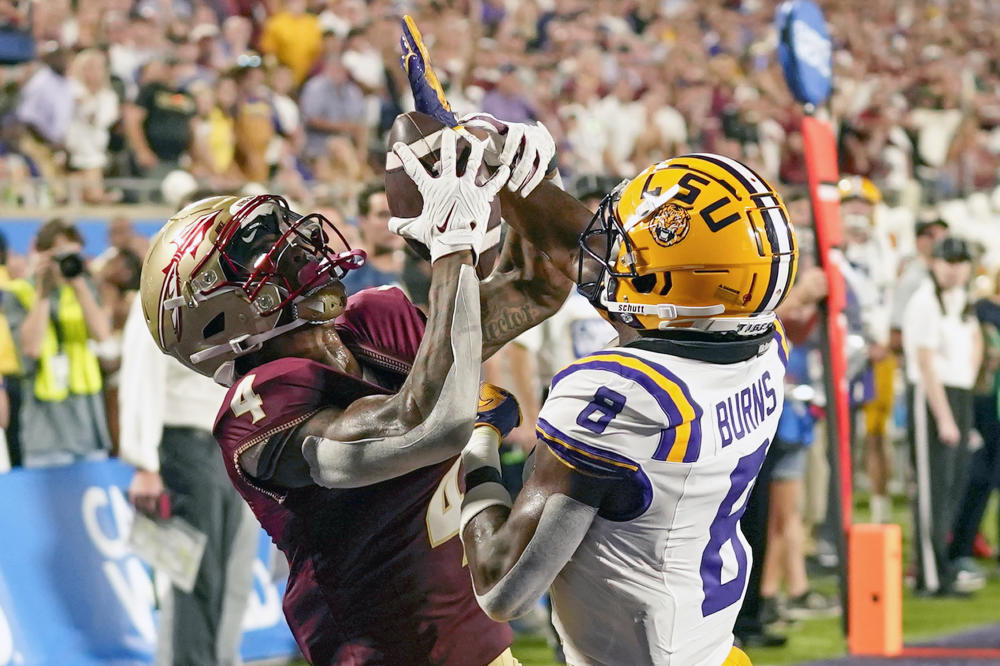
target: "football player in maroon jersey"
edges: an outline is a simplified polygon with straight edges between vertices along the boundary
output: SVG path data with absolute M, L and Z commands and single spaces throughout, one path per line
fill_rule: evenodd
M 524 185 L 534 167 L 508 182 L 513 155 L 482 185 L 473 178 L 483 157 L 483 144 L 474 141 L 465 176 L 456 173 L 456 133 L 447 129 L 442 140 L 440 176 L 432 177 L 404 144 L 394 149 L 426 201 L 420 217 L 393 221 L 396 232 L 428 246 L 433 263 L 427 321 L 398 288 L 369 289 L 347 297 L 339 278 L 364 262 L 364 252 L 350 249 L 340 232 L 321 215 L 296 215 L 279 196 L 217 197 L 193 203 L 176 214 L 154 240 L 143 269 L 141 295 L 146 321 L 159 347 L 192 368 L 231 386 L 214 428 L 232 481 L 291 564 L 284 606 L 287 620 L 306 658 L 317 664 L 509 664 L 510 628 L 490 621 L 477 606 L 457 536 L 461 497 L 458 456 L 475 422 L 481 359 L 555 311 L 567 294 L 566 265 L 577 235 L 560 228 L 529 231 L 545 255 L 516 230 L 508 232 L 497 268 L 480 286 L 472 267 L 483 242 L 492 199 L 506 182 L 520 192 L 502 197 L 518 224 L 553 196 L 576 202 L 556 189 L 530 205 Z M 518 159 L 538 163 L 538 142 L 552 142 L 547 132 L 517 133 Z M 580 229 L 590 214 L 577 204 Z

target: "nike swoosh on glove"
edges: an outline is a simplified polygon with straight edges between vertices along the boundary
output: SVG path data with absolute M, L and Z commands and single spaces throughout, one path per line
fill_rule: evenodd
M 399 157 L 404 170 L 417 186 L 423 201 L 420 215 L 410 218 L 393 217 L 389 221 L 389 231 L 422 243 L 429 249 L 432 263 L 442 256 L 464 250 L 471 250 L 477 260 L 483 248 L 493 200 L 509 176 L 510 170 L 505 166 L 499 167 L 492 177 L 480 184 L 475 181 L 483 159 L 484 143 L 473 137 L 465 137 L 472 147 L 463 174 L 457 175 L 457 147 L 458 131 L 444 128 L 441 135 L 441 158 L 440 175 L 434 176 L 405 143 L 397 142 L 392 151 Z
M 501 440 L 505 437 L 515 428 L 521 424 L 522 416 L 520 408 L 515 396 L 507 390 L 488 383 L 481 383 L 478 410 L 475 427 L 487 426 L 495 430 Z
M 511 175 L 507 185 L 510 191 L 517 192 L 523 197 L 528 196 L 542 181 L 547 173 L 555 169 L 558 163 L 556 146 L 553 138 L 545 126 L 540 122 L 533 124 L 506 122 L 498 119 L 488 113 L 476 112 L 463 117 L 460 121 L 464 128 L 481 130 L 487 133 L 486 163 L 490 165 L 505 165 L 511 168 Z
M 433 117 L 449 127 L 456 127 L 459 123 L 447 100 L 442 86 L 431 65 L 429 53 L 423 41 L 422 36 L 414 21 L 409 15 L 404 15 L 402 22 L 402 35 L 400 40 L 401 52 L 401 63 L 408 78 L 413 96 L 416 111 Z

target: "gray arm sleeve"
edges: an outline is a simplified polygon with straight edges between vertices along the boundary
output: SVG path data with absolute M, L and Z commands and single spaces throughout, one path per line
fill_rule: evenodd
M 445 378 L 436 404 L 423 422 L 406 433 L 393 436 L 345 442 L 314 436 L 307 436 L 302 445 L 303 455 L 309 466 L 312 478 L 318 485 L 334 488 L 360 487 L 390 479 L 458 455 L 470 436 L 477 412 L 482 346 L 480 319 L 479 284 L 472 267 L 464 266 L 460 270 L 453 314 L 451 340 L 453 363 Z
M 477 602 L 489 617 L 497 621 L 506 621 L 526 614 L 546 591 L 581 543 L 597 514 L 597 509 L 561 494 L 555 494 L 546 499 L 536 530 L 518 559 L 508 572 L 485 594 L 476 593 Z

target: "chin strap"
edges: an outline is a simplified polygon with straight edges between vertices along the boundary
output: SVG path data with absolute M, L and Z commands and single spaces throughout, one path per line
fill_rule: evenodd
M 230 352 L 238 357 L 257 350 L 266 341 L 307 324 L 320 324 L 332 320 L 342 313 L 346 305 L 346 298 L 342 289 L 332 289 L 328 283 L 300 297 L 292 304 L 294 319 L 288 323 L 255 335 L 248 334 L 231 339 L 227 343 L 216 345 L 192 354 L 189 359 L 194 365 Z
M 296 319 L 288 323 L 255 335 L 245 335 L 234 338 L 223 344 L 213 346 L 195 353 L 189 357 L 191 362 L 196 365 L 224 354 L 233 353 L 238 357 L 259 349 L 263 342 L 312 322 L 302 319 Z
M 691 307 L 687 306 L 678 306 L 671 304 L 636 304 L 625 302 L 611 301 L 607 299 L 604 289 L 601 291 L 600 303 L 610 312 L 637 315 L 653 315 L 665 321 L 675 320 L 681 317 L 708 317 L 725 313 L 725 306 L 721 304 Z
M 678 306 L 671 304 L 636 304 L 625 302 L 609 301 L 603 289 L 600 298 L 601 305 L 609 312 L 623 314 L 656 316 L 661 320 L 658 326 L 659 330 L 682 327 L 710 332 L 721 332 L 732 331 L 742 335 L 757 335 L 764 331 L 775 319 L 773 311 L 750 317 L 717 317 L 725 312 L 725 306 L 721 304 L 706 306 Z

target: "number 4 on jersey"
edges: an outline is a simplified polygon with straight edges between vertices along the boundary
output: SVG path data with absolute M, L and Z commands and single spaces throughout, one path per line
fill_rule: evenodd
M 263 407 L 263 401 L 260 396 L 253 391 L 253 382 L 255 378 L 255 374 L 249 374 L 241 381 L 233 395 L 230 406 L 234 414 L 237 418 L 249 413 L 252 418 L 252 423 L 256 423 L 265 417 L 265 413 Z

